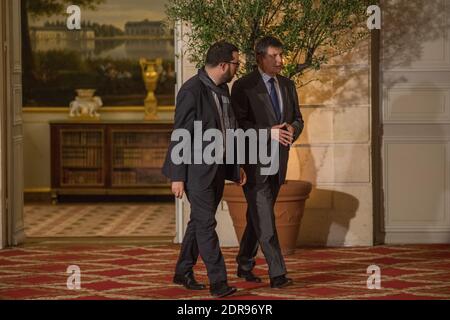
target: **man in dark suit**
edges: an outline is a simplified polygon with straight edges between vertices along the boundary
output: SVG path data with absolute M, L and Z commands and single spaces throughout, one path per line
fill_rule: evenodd
M 180 142 L 172 141 L 170 145 L 162 172 L 171 180 L 173 194 L 181 200 L 184 191 L 191 205 L 191 215 L 184 237 L 175 271 L 174 283 L 182 285 L 191 290 L 203 290 L 205 286 L 197 282 L 194 277 L 193 268 L 200 254 L 206 266 L 210 285 L 210 291 L 213 297 L 224 297 L 235 292 L 236 288 L 228 286 L 226 269 L 224 259 L 220 249 L 218 237 L 215 230 L 216 224 L 215 214 L 223 194 L 225 180 L 231 180 L 241 185 L 245 185 L 245 174 L 238 164 L 225 164 L 226 145 L 220 157 L 224 156 L 221 161 L 217 161 L 211 164 L 203 159 L 203 150 L 211 143 L 200 140 L 202 148 L 197 147 L 194 140 L 200 138 L 195 136 L 200 133 L 202 138 L 206 130 L 217 129 L 225 136 L 226 130 L 235 129 L 237 125 L 231 105 L 229 90 L 227 84 L 235 75 L 239 66 L 239 57 L 238 48 L 231 44 L 224 42 L 218 42 L 211 47 L 207 54 L 205 67 L 199 70 L 197 75 L 188 80 L 180 89 L 177 96 L 174 126 L 174 131 L 189 133 L 192 139 L 187 143 L 188 151 L 183 150 L 183 158 L 189 160 L 181 163 L 174 161 L 172 152 Z M 201 121 L 201 133 L 196 128 L 194 122 Z M 200 162 L 194 158 L 200 156 Z
M 267 144 L 268 150 L 274 141 L 279 147 L 279 171 L 273 175 L 265 175 L 261 173 L 263 165 L 259 160 L 256 164 L 245 163 L 244 168 L 247 175 L 247 183 L 244 187 L 244 192 L 248 203 L 247 216 L 247 225 L 240 244 L 240 250 L 237 257 L 238 268 L 237 273 L 239 277 L 255 283 L 262 280 L 252 273 L 259 244 L 268 264 L 271 288 L 280 288 L 291 284 L 292 280 L 286 277 L 287 271 L 281 251 L 275 226 L 274 207 L 280 187 L 285 182 L 290 145 L 300 136 L 304 126 L 303 120 L 299 108 L 298 98 L 294 82 L 280 75 L 283 65 L 283 45 L 278 39 L 271 37 L 265 37 L 258 41 L 255 47 L 258 68 L 254 71 L 236 81 L 232 89 L 232 104 L 240 128 L 245 129 L 267 130 L 269 138 Z

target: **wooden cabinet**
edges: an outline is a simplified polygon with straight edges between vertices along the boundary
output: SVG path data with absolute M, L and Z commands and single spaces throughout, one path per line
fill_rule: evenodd
M 170 140 L 173 124 L 169 122 L 158 121 L 146 122 L 142 121 L 126 122 L 87 122 L 59 121 L 50 123 L 51 133 L 51 167 L 52 199 L 57 202 L 58 195 L 66 194 L 75 195 L 84 195 L 88 194 L 105 195 L 121 194 L 128 195 L 170 195 L 170 182 L 161 172 Z

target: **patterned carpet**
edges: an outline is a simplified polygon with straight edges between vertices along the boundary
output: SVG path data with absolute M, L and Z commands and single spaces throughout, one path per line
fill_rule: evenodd
M 132 237 L 155 236 L 175 236 L 175 205 L 171 203 L 153 203 L 151 204 L 108 204 L 90 205 L 84 204 L 64 205 L 60 204 L 56 205 L 26 205 L 24 209 L 24 217 L 26 229 L 26 235 L 29 237 Z
M 246 283 L 235 276 L 236 265 L 234 259 L 236 248 L 224 248 L 230 283 L 238 287 L 238 293 L 229 299 L 446 299 L 450 299 L 450 245 L 416 245 L 414 246 L 383 246 L 367 248 L 298 249 L 296 253 L 286 258 L 286 265 L 296 285 L 283 289 L 271 289 L 268 285 L 268 279 L 264 260 L 259 260 L 255 273 L 263 277 L 263 283 L 259 284 Z M 0 299 L 198 299 L 211 299 L 207 291 L 189 291 L 171 282 L 179 247 L 174 245 L 168 246 L 72 246 L 57 247 L 31 246 L 0 251 Z M 366 285 L 368 277 L 366 273 L 368 265 L 378 265 L 381 269 L 381 290 L 368 290 Z M 78 265 L 81 270 L 81 290 L 67 290 L 67 276 L 66 271 L 69 265 Z M 199 280 L 206 282 L 204 265 L 200 261 L 195 270 Z

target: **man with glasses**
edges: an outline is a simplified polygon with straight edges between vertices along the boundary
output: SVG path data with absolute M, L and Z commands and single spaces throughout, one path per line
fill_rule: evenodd
M 279 169 L 276 174 L 270 176 L 261 174 L 261 168 L 265 167 L 260 163 L 243 165 L 248 181 L 244 188 L 244 192 L 248 203 L 247 216 L 247 225 L 240 243 L 240 250 L 237 257 L 238 268 L 237 276 L 251 282 L 261 282 L 260 278 L 254 275 L 252 271 L 255 265 L 255 256 L 260 245 L 269 267 L 270 284 L 272 288 L 280 288 L 291 284 L 292 280 L 286 277 L 287 271 L 281 251 L 275 226 L 274 207 L 280 187 L 285 181 L 290 146 L 301 135 L 304 125 L 299 108 L 298 98 L 294 82 L 280 75 L 283 65 L 283 45 L 279 40 L 273 37 L 265 37 L 257 42 L 255 49 L 258 68 L 254 71 L 236 81 L 232 89 L 232 104 L 240 128 L 244 129 L 267 130 L 270 137 L 267 142 L 267 147 L 270 151 L 271 140 L 279 141 Z
M 181 87 L 177 96 L 174 126 L 174 130 L 180 129 L 189 131 L 191 138 L 191 163 L 176 164 L 171 157 L 172 151 L 178 142 L 171 142 L 163 169 L 163 174 L 171 180 L 172 191 L 177 198 L 181 199 L 185 193 L 191 205 L 190 220 L 188 224 L 181 248 L 173 281 L 191 290 L 204 290 L 206 286 L 195 281 L 193 270 L 199 254 L 206 265 L 210 286 L 210 292 L 213 297 L 224 297 L 234 293 L 237 288 L 228 286 L 226 268 L 216 231 L 216 224 L 215 214 L 223 195 L 224 185 L 225 180 L 231 180 L 242 186 L 246 183 L 245 172 L 236 164 L 204 163 L 196 164 L 194 160 L 194 152 L 202 152 L 210 142 L 204 142 L 200 151 L 194 148 L 194 121 L 202 121 L 202 134 L 209 129 L 218 129 L 224 134 L 227 129 L 235 129 L 237 125 L 231 104 L 231 100 L 227 83 L 233 79 L 239 67 L 239 49 L 228 42 L 217 42 L 208 50 L 205 67 L 200 69 L 196 75 L 190 79 Z M 226 148 L 224 144 L 225 151 L 223 155 L 225 159 Z

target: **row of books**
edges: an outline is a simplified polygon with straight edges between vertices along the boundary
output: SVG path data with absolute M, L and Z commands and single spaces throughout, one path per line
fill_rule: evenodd
M 63 178 L 62 180 L 64 185 L 93 185 L 102 184 L 102 181 L 101 172 L 97 171 L 78 171 L 64 170 L 63 173 Z
M 114 133 L 114 145 L 124 146 L 129 145 L 152 146 L 167 146 L 170 139 L 170 134 L 165 135 L 150 133 Z
M 168 182 L 167 177 L 163 176 L 160 170 L 146 169 L 138 169 L 130 171 L 114 171 L 112 176 L 113 180 L 113 185 L 140 185 L 159 184 Z
M 89 145 L 101 145 L 102 143 L 102 133 L 100 132 L 64 132 L 62 135 L 62 145 L 78 145 L 82 146 Z
M 95 166 L 102 166 L 103 155 L 102 150 L 98 148 L 88 148 L 64 149 L 63 147 L 62 156 L 62 166 L 90 167 Z
M 121 149 L 116 149 L 114 153 L 114 166 L 119 167 L 119 166 L 130 167 L 162 167 L 167 152 L 167 148 L 155 148 L 151 149 L 147 148 L 142 148 L 138 149 L 134 148 L 125 148 Z

